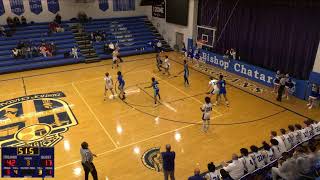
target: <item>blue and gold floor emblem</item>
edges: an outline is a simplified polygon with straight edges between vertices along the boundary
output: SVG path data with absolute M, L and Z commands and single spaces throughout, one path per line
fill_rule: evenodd
M 67 103 L 59 98 L 65 97 L 64 92 L 51 92 L 53 93 L 40 94 L 36 94 L 17 98 L 1 102 L 0 103 L 0 147 L 7 146 L 53 146 L 63 138 L 62 134 L 67 131 L 68 131 L 69 127 L 77 125 L 78 123 L 69 106 Z
M 141 159 L 145 167 L 146 167 L 151 170 L 158 171 L 156 172 L 161 172 L 162 170 L 162 160 L 160 151 L 160 147 L 155 147 L 148 150 L 143 154 Z

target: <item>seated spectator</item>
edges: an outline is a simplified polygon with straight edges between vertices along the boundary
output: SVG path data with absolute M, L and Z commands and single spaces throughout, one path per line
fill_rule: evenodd
M 280 177 L 287 180 L 293 180 L 297 179 L 296 168 L 296 163 L 294 159 L 290 158 L 290 157 L 288 152 L 284 152 L 278 162 L 278 167 L 272 167 L 271 171 L 272 173 L 273 180 L 277 180 L 279 176 Z
M 221 170 L 220 168 L 220 173 L 222 180 L 233 180 L 233 179 L 226 170 L 222 168 Z
M 200 170 L 201 169 L 197 168 L 194 170 L 194 176 L 189 177 L 188 180 L 206 180 L 201 176 L 200 175 Z
M 94 32 L 91 32 L 90 35 L 90 39 L 91 41 L 95 41 L 95 36 Z
M 78 55 L 78 49 L 75 45 L 71 50 L 71 54 L 74 56 L 72 57 L 78 59 L 79 58 Z
M 14 22 L 12 18 L 11 17 L 7 17 L 7 21 L 6 19 L 7 23 L 7 25 L 11 28 L 15 27 L 14 26 Z
M 244 168 L 247 173 L 251 173 L 252 172 L 256 169 L 254 161 L 250 155 L 249 157 L 249 153 L 248 149 L 244 148 L 242 148 L 241 147 L 240 152 L 243 157 L 240 160 L 244 166 Z
M 280 150 L 281 153 L 280 154 L 284 153 L 283 152 L 287 151 L 286 147 L 284 142 L 280 136 L 278 136 L 276 131 L 271 131 L 271 137 L 270 135 L 271 139 L 276 139 L 278 142 Z
M 57 54 L 56 53 L 56 44 L 55 46 L 54 42 L 51 42 L 49 46 L 52 54 L 53 55 Z
M 38 57 L 39 55 L 39 50 L 36 46 L 32 46 L 31 49 L 33 58 L 34 57 Z
M 78 18 L 80 22 L 80 23 L 84 23 L 88 21 L 88 18 L 85 12 L 79 12 L 78 14 Z
M 58 14 L 55 16 L 55 20 L 54 21 L 59 24 L 61 24 L 61 22 L 62 18 L 61 18 L 60 14 Z
M 264 150 L 262 152 L 265 158 L 263 159 L 265 159 L 265 163 L 268 164 L 276 160 L 273 149 L 271 149 L 271 146 L 267 143 L 265 141 L 262 143 L 263 147 Z
M 293 156 L 294 161 L 295 159 L 296 167 L 296 172 L 297 172 L 300 177 L 301 175 L 301 177 L 310 175 L 312 166 L 312 158 L 311 160 L 307 154 L 306 154 L 304 149 L 300 146 L 296 148 L 294 153 Z
M 275 139 L 271 139 L 270 142 L 272 144 L 271 148 L 273 152 L 274 156 L 276 159 L 280 158 L 281 154 L 283 153 L 281 147 L 280 149 L 279 142 Z M 286 152 L 285 150 L 284 152 Z
M 224 162 L 222 163 L 223 167 L 223 169 L 225 169 L 230 175 L 233 179 L 239 179 L 244 175 L 244 171 L 245 171 L 243 163 L 240 161 L 239 160 L 237 155 L 235 154 L 233 154 L 232 157 L 232 162 L 229 164 L 228 164 Z
M 16 26 L 20 26 L 21 24 L 21 23 L 18 17 L 14 17 L 13 20 L 13 21 L 15 25 Z
M 19 58 L 20 54 L 19 56 L 19 50 L 16 48 L 15 48 L 12 50 L 13 56 L 15 59 Z
M 230 53 L 230 51 L 228 49 L 223 56 L 224 60 L 229 60 L 231 56 Z
M 44 43 L 43 42 L 39 48 L 40 52 L 43 56 L 43 57 L 47 57 L 48 53 L 48 51 Z
M 208 170 L 209 172 L 203 177 L 207 180 L 219 180 L 220 178 L 219 179 L 219 175 L 216 171 L 216 168 L 214 164 L 212 163 L 214 162 L 212 162 L 208 164 Z
M 59 24 L 55 22 L 51 22 L 50 24 L 49 22 L 49 32 L 57 33 L 58 32 L 64 32 L 64 28 L 62 28 Z
M 254 161 L 255 164 L 257 168 L 261 168 L 265 166 L 265 157 L 261 151 L 258 150 L 260 149 L 256 146 L 254 145 L 253 144 L 250 148 L 252 152 L 251 156 Z
M 7 36 L 6 31 L 4 27 L 0 25 L 0 36 Z
M 25 51 L 26 54 L 25 55 L 26 58 L 32 58 L 33 57 L 31 48 L 28 44 L 28 46 L 26 46 Z
M 27 21 L 25 17 L 23 16 L 21 16 L 21 24 L 23 25 L 27 25 Z
M 285 145 L 287 151 L 289 151 L 292 147 L 292 140 L 290 136 L 288 135 L 290 134 L 286 134 L 286 130 L 282 128 L 281 127 L 280 131 L 282 135 L 280 135 L 280 137 L 283 141 Z

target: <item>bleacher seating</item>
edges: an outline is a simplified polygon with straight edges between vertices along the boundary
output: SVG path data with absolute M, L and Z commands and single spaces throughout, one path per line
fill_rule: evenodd
M 48 23 L 38 23 L 30 25 L 18 27 L 12 37 L 0 37 L 0 73 L 6 73 L 34 69 L 49 67 L 74 63 L 85 61 L 84 60 L 80 53 L 79 59 L 68 58 L 64 58 L 64 53 L 69 52 L 73 46 L 77 45 L 73 35 L 68 25 L 64 23 L 62 26 L 65 31 L 63 32 L 48 34 Z M 52 42 L 56 45 L 57 48 L 56 55 L 49 57 L 35 57 L 28 59 L 15 59 L 13 58 L 11 50 L 16 47 L 19 41 L 23 40 L 31 41 L 35 44 L 40 44 L 40 42 L 44 41 L 49 43 Z
M 156 40 L 156 38 L 145 23 L 146 17 L 144 16 L 140 16 L 138 17 L 117 18 L 105 19 L 100 19 L 94 20 L 86 24 L 84 28 L 86 32 L 90 34 L 91 32 L 104 31 L 107 35 L 106 41 L 97 42 L 93 42 L 93 46 L 100 59 L 112 58 L 112 54 L 106 54 L 103 49 L 104 44 L 112 42 L 118 44 L 120 48 L 120 52 L 121 56 L 126 56 L 153 52 L 156 50 L 152 46 Z

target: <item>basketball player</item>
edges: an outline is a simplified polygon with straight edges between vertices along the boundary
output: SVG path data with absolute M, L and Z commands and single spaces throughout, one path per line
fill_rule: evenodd
M 262 154 L 260 150 L 259 152 L 259 148 L 257 146 L 253 145 L 251 147 L 250 145 L 251 152 L 252 150 L 251 156 L 254 161 L 254 165 L 255 164 L 257 168 L 261 168 L 265 166 L 265 158 L 263 154 L 263 152 Z
M 162 74 L 166 74 L 166 72 L 169 76 L 170 75 L 169 68 L 170 70 L 170 65 L 168 56 L 166 54 L 164 62 L 163 67 L 165 70 L 166 71 Z
M 317 98 L 318 100 L 319 94 L 319 90 L 316 84 L 312 84 L 311 93 L 308 100 L 309 101 L 307 105 L 309 109 L 311 109 L 315 106 L 316 102 Z
M 280 84 L 280 75 L 281 75 L 279 70 L 278 70 L 275 76 L 274 83 L 273 81 L 274 87 L 273 91 L 274 93 L 278 92 L 278 91 Z
M 216 102 L 215 105 L 217 105 L 221 98 L 221 95 L 223 95 L 227 108 L 229 105 L 229 104 L 226 94 L 227 94 L 226 89 L 226 81 L 223 79 L 223 75 L 220 75 L 219 77 L 219 81 L 217 83 L 218 89 L 219 87 L 219 92 L 216 98 Z
M 189 61 L 193 62 L 193 54 L 194 56 L 193 50 L 194 49 L 190 48 L 187 53 L 187 57 Z
M 208 90 L 207 94 L 210 94 L 210 97 L 212 97 L 212 95 L 217 95 L 217 97 L 219 93 L 219 89 L 217 85 L 218 81 L 216 80 L 212 77 L 210 77 L 209 86 L 208 85 Z
M 183 43 L 182 48 L 183 58 L 187 58 L 187 52 L 186 48 L 185 43 Z
M 105 86 L 104 97 L 104 102 L 106 99 L 106 95 L 108 90 L 110 90 L 111 94 L 112 92 L 112 97 L 114 100 L 115 94 L 114 96 L 113 85 L 113 80 L 111 76 L 110 76 L 108 72 L 106 73 L 105 74 L 105 79 L 104 77 L 105 82 Z
M 152 78 L 151 81 L 152 79 L 152 84 L 149 86 L 144 88 L 151 88 L 152 87 L 154 91 L 154 99 L 156 105 L 157 103 L 157 97 L 159 97 L 159 103 L 161 98 L 160 97 L 158 83 L 159 85 L 158 80 L 157 82 L 153 76 Z
M 157 53 L 156 56 L 156 64 L 159 71 L 163 71 L 161 69 L 162 65 L 162 61 L 159 53 Z
M 202 117 L 203 123 L 202 131 L 207 132 L 209 128 L 210 120 L 210 118 L 212 110 L 212 106 L 210 97 L 205 97 L 205 105 L 204 103 L 202 107 L 200 107 L 200 109 L 203 113 Z
M 286 74 L 285 90 L 285 95 L 288 101 L 289 99 L 289 95 L 291 91 L 294 86 L 294 85 L 290 76 L 288 75 L 290 74 Z
M 200 51 L 197 47 L 194 51 L 193 59 L 194 59 L 197 64 L 198 65 L 199 65 L 200 53 Z
M 119 84 L 118 88 L 120 91 L 119 96 L 121 100 L 124 100 L 125 98 L 125 94 L 124 90 L 125 82 L 123 79 L 123 77 L 121 71 L 118 71 L 117 74 L 118 75 L 117 80 Z
M 188 81 L 189 73 L 189 68 L 186 60 L 184 60 L 184 70 L 177 74 L 185 73 L 184 74 L 184 84 L 185 86 L 189 85 L 189 79 Z
M 113 60 L 112 64 L 112 68 L 113 70 L 115 63 L 117 67 L 119 67 L 118 60 L 118 54 L 119 54 L 117 49 L 115 49 L 112 53 L 112 62 Z

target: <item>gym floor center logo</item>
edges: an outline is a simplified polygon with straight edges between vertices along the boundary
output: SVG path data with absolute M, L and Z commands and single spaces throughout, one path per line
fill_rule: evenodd
M 159 172 L 163 171 L 162 170 L 162 160 L 160 151 L 160 147 L 155 147 L 148 150 L 143 154 L 141 159 L 145 167 L 148 167 L 146 168 Z
M 69 127 L 77 125 L 78 123 L 69 106 L 67 103 L 59 98 L 66 97 L 63 92 L 51 92 L 53 93 L 37 94 L 17 98 L 0 102 L 0 147 L 9 146 L 47 146 L 45 147 L 53 146 L 61 140 L 63 139 L 62 133 L 68 131 Z

